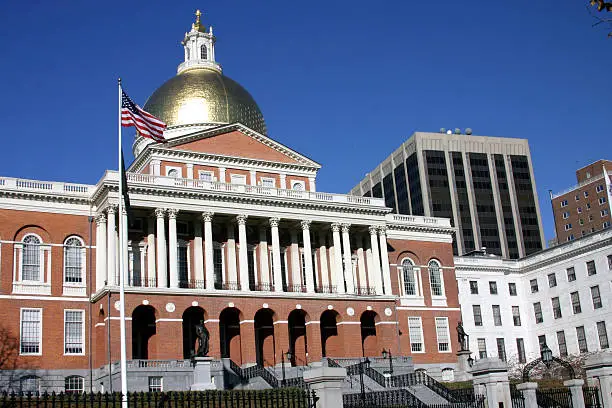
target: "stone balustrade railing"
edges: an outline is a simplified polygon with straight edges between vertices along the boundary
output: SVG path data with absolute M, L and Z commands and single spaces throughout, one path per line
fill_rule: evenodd
M 0 177 L 0 189 L 37 192 L 56 193 L 75 195 L 88 196 L 94 186 L 89 185 L 59 182 L 42 181 L 14 178 Z

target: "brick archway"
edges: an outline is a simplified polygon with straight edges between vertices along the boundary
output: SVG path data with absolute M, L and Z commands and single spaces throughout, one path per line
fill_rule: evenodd
M 289 314 L 288 318 L 289 348 L 292 354 L 290 361 L 292 366 L 302 366 L 307 365 L 308 342 L 306 330 L 306 321 L 309 320 L 306 311 L 299 309 L 295 309 Z
M 258 365 L 265 366 L 273 366 L 276 364 L 275 351 L 274 317 L 275 313 L 270 309 L 261 309 L 256 312 L 254 319 L 255 341 L 256 361 Z
M 183 349 L 183 359 L 190 359 L 197 349 L 196 342 L 197 338 L 195 333 L 196 325 L 201 321 L 205 320 L 205 310 L 198 306 L 192 306 L 185 310 L 182 316 Z
M 241 329 L 240 331 L 241 311 L 238 309 L 233 307 L 229 307 L 222 310 L 219 317 L 219 335 L 221 358 L 229 358 L 237 364 L 242 366 L 243 362 L 241 344 Z
M 132 359 L 149 359 L 150 355 L 150 339 L 157 333 L 156 322 L 156 309 L 149 305 L 140 305 L 135 308 L 132 314 Z
M 379 321 L 379 317 L 375 311 L 366 311 L 361 314 L 360 320 L 361 336 L 362 355 L 370 357 L 380 355 L 376 326 L 376 322 Z
M 344 348 L 342 342 L 342 337 L 339 330 L 338 324 L 341 320 L 339 313 L 334 310 L 326 310 L 321 314 L 320 321 L 321 344 L 323 357 L 339 357 L 344 356 Z

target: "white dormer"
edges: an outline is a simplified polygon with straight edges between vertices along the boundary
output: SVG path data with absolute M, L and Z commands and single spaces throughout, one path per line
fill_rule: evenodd
M 201 22 L 201 13 L 198 9 L 195 14 L 197 19 L 192 25 L 191 30 L 185 34 L 182 44 L 184 47 L 184 62 L 179 65 L 177 71 L 178 74 L 193 69 L 207 68 L 221 73 L 222 69 L 220 65 L 215 60 L 215 39 L 212 26 L 207 31 L 205 26 Z

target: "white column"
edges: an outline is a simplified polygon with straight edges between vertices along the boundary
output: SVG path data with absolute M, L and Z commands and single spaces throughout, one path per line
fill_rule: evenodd
M 316 192 L 316 186 L 315 179 L 314 177 L 310 177 L 308 178 L 309 182 L 309 191 L 314 192 Z
M 373 259 L 371 243 L 367 248 L 365 252 L 366 252 L 365 256 L 366 260 L 367 271 L 366 276 L 367 282 L 369 287 L 374 288 L 375 288 L 375 285 L 372 277 L 373 263 Z
M 239 262 L 240 284 L 242 291 L 250 291 L 249 284 L 248 257 L 248 246 L 246 228 L 247 215 L 238 215 L 236 218 L 238 226 L 239 238 Z
M 278 227 L 279 223 L 279 218 L 270 218 L 271 233 L 272 249 L 273 268 L 274 282 L 274 292 L 283 292 L 282 281 L 281 256 L 280 252 L 279 233 Z
M 306 280 L 305 285 L 308 293 L 314 293 L 314 280 L 313 275 L 312 252 L 310 234 L 310 227 L 311 221 L 307 220 L 302 220 L 301 222 L 303 237 L 303 245 L 304 257 Z
M 375 288 L 377 294 L 383 294 L 382 276 L 381 275 L 379 248 L 379 242 L 377 232 L 377 227 L 373 226 L 369 226 L 369 230 L 371 242 L 372 260 L 372 267 L 369 271 L 369 280 Z
M 214 213 L 210 212 L 205 212 L 201 214 L 204 224 L 204 236 L 205 258 L 205 279 L 206 283 L 205 285 L 206 289 L 211 290 L 215 289 L 214 284 L 215 284 L 214 269 L 214 246 L 212 228 L 212 220 Z
M 334 276 L 336 280 L 337 289 L 337 293 L 345 293 L 344 280 L 343 271 L 341 243 L 340 234 L 340 224 L 334 222 L 331 226 L 333 237 L 333 257 L 334 261 L 333 270 Z
M 259 226 L 259 245 L 258 247 L 259 251 L 260 281 L 264 290 L 269 290 L 270 277 L 269 264 L 269 256 L 267 240 L 267 235 L 266 230 L 263 226 Z
M 278 176 L 280 176 L 280 189 L 287 189 L 286 180 L 286 174 L 282 173 Z
M 390 271 L 388 255 L 387 246 L 386 231 L 386 227 L 382 226 L 384 227 L 379 227 L 380 256 L 382 267 L 382 275 L 384 286 L 384 293 L 388 295 L 392 294 L 391 282 L 390 277 Z
M 99 290 L 104 287 L 107 281 L 107 272 L 106 265 L 107 259 L 106 248 L 107 244 L 106 219 L 106 215 L 102 213 L 96 217 L 97 228 L 96 235 L 96 290 Z
M 107 258 L 107 279 L 108 285 L 116 285 L 116 272 L 117 258 L 116 254 L 117 246 L 116 223 L 116 218 L 117 206 L 110 205 L 107 210 Z
M 360 287 L 366 288 L 368 287 L 366 275 L 365 260 L 364 256 L 363 243 L 363 238 L 361 235 L 357 237 L 358 246 L 357 251 L 358 264 L 359 284 Z
M 255 186 L 257 185 L 256 178 L 256 171 L 254 170 L 250 170 L 249 172 L 250 176 L 250 180 L 249 184 L 253 186 Z
M 168 254 L 170 278 L 170 288 L 179 288 L 178 263 L 178 249 L 176 219 L 178 213 L 178 209 L 169 209 L 168 212 L 169 224 L 168 231 L 169 235 L 168 240 Z
M 353 272 L 352 257 L 352 253 L 350 243 L 350 238 L 349 234 L 350 226 L 349 224 L 342 224 L 342 238 L 344 261 L 344 278 L 346 283 L 346 287 L 347 293 L 351 294 L 355 293 L 355 286 Z
M 194 279 L 196 282 L 196 287 L 204 282 L 204 266 L 203 243 L 202 226 L 198 219 L 194 223 L 194 264 Z
M 167 265 L 166 248 L 165 225 L 165 216 L 166 210 L 161 208 L 155 210 L 157 229 L 157 283 L 159 288 L 165 288 L 168 286 L 167 277 Z
M 147 281 L 146 283 L 148 287 L 152 287 L 157 286 L 156 273 L 156 264 L 155 241 L 155 225 L 153 217 L 147 217 L 147 229 L 148 233 L 147 240 Z
M 297 230 L 296 232 L 293 226 L 290 232 L 291 247 L 290 245 L 291 253 L 291 267 L 292 281 L 292 285 L 301 285 L 301 270 L 300 265 L 298 240 L 297 235 Z
M 320 232 L 319 235 L 320 246 L 319 247 L 319 256 L 321 279 L 320 284 L 322 287 L 329 286 L 328 260 L 327 254 L 326 237 L 327 234 L 324 232 Z
M 222 167 L 219 167 L 219 182 L 225 183 L 226 181 L 226 168 Z
M 194 179 L 193 164 L 189 163 L 187 163 L 186 166 L 186 175 L 188 179 Z
M 161 161 L 159 160 L 152 160 L 151 163 L 151 170 L 152 170 L 151 174 L 157 176 L 161 175 Z
M 229 223 L 227 226 L 227 242 L 228 254 L 226 262 L 228 273 L 228 278 L 229 282 L 233 285 L 238 283 L 238 279 L 236 265 L 236 249 L 234 227 L 233 223 Z

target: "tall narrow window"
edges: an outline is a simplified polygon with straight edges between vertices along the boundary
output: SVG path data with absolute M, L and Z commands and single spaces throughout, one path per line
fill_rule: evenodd
M 519 306 L 512 306 L 512 313 L 514 326 L 521 326 L 521 324 L 520 311 Z
M 540 353 L 543 349 L 543 346 L 547 344 L 546 335 L 540 335 L 538 336 L 538 340 L 540 351 Z
M 477 341 L 478 346 L 479 358 L 482 359 L 487 358 L 486 339 L 484 338 L 478 338 Z
M 20 350 L 20 354 L 41 354 L 41 333 L 42 313 L 42 309 L 21 309 L 21 327 Z
M 470 293 L 473 294 L 477 294 L 479 293 L 478 286 L 478 282 L 476 281 L 469 281 L 470 289 Z
M 498 358 L 503 361 L 507 361 L 506 360 L 505 341 L 504 338 L 497 338 L 496 340 L 497 346 Z
M 562 315 L 559 297 L 555 297 L 551 299 L 552 304 L 553 314 L 555 319 L 558 319 L 562 317 Z
M 597 273 L 596 268 L 595 262 L 593 261 L 588 261 L 586 264 L 588 277 L 596 274 Z
M 556 332 L 559 351 L 560 356 L 564 357 L 568 355 L 566 340 L 564 331 L 562 330 Z
M 508 284 L 509 290 L 510 297 L 511 296 L 517 296 L 517 294 L 516 283 L 511 282 L 511 283 Z
M 213 252 L 214 281 L 215 287 L 217 290 L 222 288 L 223 264 L 223 257 L 222 248 L 219 243 L 214 243 Z
M 492 305 L 492 309 L 494 321 L 494 325 L 497 326 L 502 326 L 501 314 L 500 307 L 499 305 Z
M 450 338 L 448 318 L 446 317 L 436 317 L 435 320 L 437 338 L 438 348 L 438 352 L 447 352 L 451 351 L 450 348 Z
M 64 340 L 64 354 L 84 354 L 84 332 L 83 334 L 84 327 L 83 323 L 84 319 L 84 311 L 80 310 L 65 310 Z
M 597 285 L 590 288 L 591 290 L 592 300 L 593 304 L 593 308 L 596 309 L 602 308 L 602 302 L 599 287 L 598 285 Z
M 543 322 L 543 318 L 541 306 L 540 302 L 537 302 L 533 304 L 534 310 L 535 319 L 536 323 L 541 323 Z
M 23 239 L 22 260 L 22 272 L 21 279 L 25 281 L 41 281 L 40 265 L 41 263 L 40 246 L 41 242 L 39 238 L 33 235 L 28 235 Z
M 423 337 L 422 322 L 421 317 L 408 317 L 409 329 L 409 335 L 411 347 L 411 351 L 417 353 L 425 352 L 424 351 Z
M 522 338 L 517 338 L 516 340 L 518 357 L 519 363 L 526 363 L 526 355 L 524 343 L 524 339 Z
M 573 267 L 569 267 L 571 268 L 567 268 L 566 273 L 567 271 L 567 281 L 570 282 L 575 281 L 576 279 L 575 268 Z
M 415 274 L 413 265 L 411 261 L 405 258 L 402 263 L 402 270 L 404 282 L 404 294 L 409 296 L 412 295 L 416 295 Z
M 431 288 L 431 292 L 433 296 L 443 296 L 441 275 L 440 268 L 439 264 L 435 261 L 430 261 L 428 266 L 429 270 L 430 282 Z
M 494 281 L 489 281 L 489 286 L 490 294 L 498 294 L 497 285 L 498 284 Z
M 549 287 L 552 288 L 557 286 L 556 274 L 554 273 L 550 273 L 552 274 L 548 274 L 548 277 Z
M 607 257 L 608 267 L 609 270 L 612 270 L 612 255 L 608 255 Z
M 180 286 L 184 288 L 195 287 L 189 282 L 188 265 L 188 243 L 184 242 L 179 242 L 177 249 L 177 263 L 178 271 Z
M 200 49 L 201 51 L 201 59 L 206 60 L 208 56 L 208 51 L 206 45 L 202 45 Z
M 71 237 L 65 242 L 64 249 L 64 281 L 67 283 L 83 283 L 83 264 L 84 266 L 83 257 L 83 246 L 81 240 L 75 237 Z
M 600 347 L 601 349 L 605 349 L 609 348 L 609 345 L 607 331 L 605 321 L 599 321 L 601 322 L 597 322 L 597 328 L 599 340 Z
M 532 279 L 531 281 L 530 279 L 530 283 L 531 291 L 532 293 L 536 293 L 539 291 L 537 279 Z
M 482 318 L 481 309 L 480 305 L 474 305 L 472 306 L 473 310 L 474 322 L 475 326 L 482 326 Z
M 576 327 L 576 329 L 578 344 L 580 353 L 584 353 L 588 352 L 588 348 L 587 343 L 584 326 L 578 326 L 580 327 Z
M 578 314 L 581 313 L 581 305 L 580 301 L 579 292 L 575 291 L 577 292 L 573 292 L 570 294 L 571 298 L 572 306 L 574 314 Z

